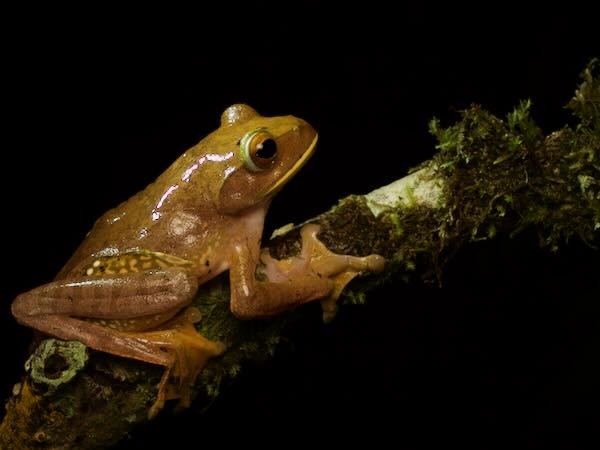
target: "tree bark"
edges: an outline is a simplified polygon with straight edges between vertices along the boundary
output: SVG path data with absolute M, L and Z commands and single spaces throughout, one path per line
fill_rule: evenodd
M 386 257 L 385 272 L 356 279 L 343 294 L 340 303 L 364 301 L 369 290 L 382 282 L 393 279 L 437 281 L 453 255 L 469 242 L 494 238 L 499 235 L 512 235 L 533 227 L 539 235 L 541 246 L 556 252 L 566 239 L 577 236 L 594 249 L 600 242 L 600 83 L 598 75 L 598 61 L 594 59 L 584 71 L 582 82 L 569 105 L 578 121 L 575 127 L 565 127 L 544 137 L 529 115 L 529 102 L 523 102 L 503 120 L 476 106 L 464 110 L 460 122 L 444 129 L 434 118 L 429 127 L 439 142 L 437 155 L 397 181 L 363 196 L 348 196 L 328 211 L 308 221 L 321 225 L 320 239 L 334 252 L 361 256 L 376 253 Z M 89 350 L 79 343 L 47 339 L 37 345 L 26 365 L 26 373 L 15 387 L 0 429 L 0 448 L 105 448 L 116 443 L 138 424 L 145 422 L 163 369 Z M 194 302 L 203 315 L 198 330 L 208 338 L 227 342 L 229 348 L 223 356 L 212 361 L 199 377 L 194 392 L 196 403 L 207 406 L 218 393 L 221 381 L 235 377 L 245 362 L 264 360 L 272 355 L 286 326 L 292 321 L 306 320 L 303 307 L 268 321 L 239 321 L 229 312 L 229 290 L 226 277 L 221 276 L 201 288 Z M 278 258 L 292 255 L 300 249 L 299 226 L 277 231 L 268 244 L 271 254 Z

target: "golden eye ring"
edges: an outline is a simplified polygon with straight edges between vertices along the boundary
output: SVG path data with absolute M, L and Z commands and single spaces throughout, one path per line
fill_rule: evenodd
M 277 144 L 273 136 L 264 128 L 259 128 L 249 132 L 240 140 L 241 155 L 244 163 L 247 169 L 252 172 L 261 172 L 271 167 L 274 163 L 277 156 Z

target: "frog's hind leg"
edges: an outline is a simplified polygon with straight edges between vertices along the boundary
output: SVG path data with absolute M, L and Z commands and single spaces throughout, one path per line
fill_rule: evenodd
M 156 401 L 149 413 L 154 416 L 168 398 L 184 397 L 183 402 L 188 401 L 189 387 L 208 359 L 223 352 L 223 345 L 208 340 L 199 335 L 191 323 L 195 320 L 183 318 L 173 322 L 173 328 L 154 331 L 143 331 L 147 328 L 156 328 L 161 322 L 165 322 L 190 303 L 197 289 L 197 280 L 181 269 L 168 268 L 158 271 L 109 276 L 81 278 L 55 281 L 18 296 L 13 303 L 12 311 L 17 320 L 21 323 L 63 340 L 77 340 L 96 350 L 163 366 L 166 370 L 160 383 Z M 180 381 L 180 389 L 169 384 L 171 377 L 177 377 Z

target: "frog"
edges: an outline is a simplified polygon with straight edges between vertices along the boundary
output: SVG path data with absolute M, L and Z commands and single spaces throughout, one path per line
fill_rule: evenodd
M 348 282 L 358 274 L 383 270 L 384 260 L 380 255 L 352 256 L 333 253 L 318 239 L 319 225 L 309 223 L 301 228 L 302 247 L 298 255 L 279 260 L 271 257 L 267 249 L 261 249 L 261 240 L 267 211 L 274 197 L 314 153 L 319 134 L 309 123 L 292 115 L 267 117 L 245 104 L 233 104 L 222 113 L 219 127 L 181 155 L 149 186 L 100 217 L 53 281 L 16 296 L 11 306 L 13 316 L 21 324 L 58 339 L 79 341 L 93 350 L 164 367 L 148 417 L 154 418 L 168 400 L 178 399 L 183 406 L 190 406 L 190 388 L 208 362 L 226 353 L 227 343 L 206 338 L 196 329 L 201 313 L 191 304 L 200 287 L 223 272 L 229 271 L 230 294 L 229 309 L 240 320 L 266 319 L 314 300 L 322 301 L 324 318 L 335 314 L 335 302 Z

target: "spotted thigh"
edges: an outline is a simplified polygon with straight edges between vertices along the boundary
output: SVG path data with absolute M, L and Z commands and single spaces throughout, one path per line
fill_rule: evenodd
M 123 274 L 164 269 L 170 267 L 190 267 L 194 263 L 185 259 L 159 252 L 155 252 L 143 249 L 132 249 L 116 255 L 99 257 L 88 266 L 83 269 L 83 274 L 87 276 L 101 276 Z M 137 331 L 154 329 L 173 317 L 179 311 L 165 313 L 127 319 L 106 319 L 84 318 L 89 322 L 120 331 Z
M 191 261 L 168 254 L 141 249 L 132 249 L 113 256 L 102 256 L 93 261 L 93 263 L 83 269 L 83 275 L 92 276 L 97 276 L 123 274 L 152 270 L 158 270 L 170 267 L 190 267 L 194 264 Z

